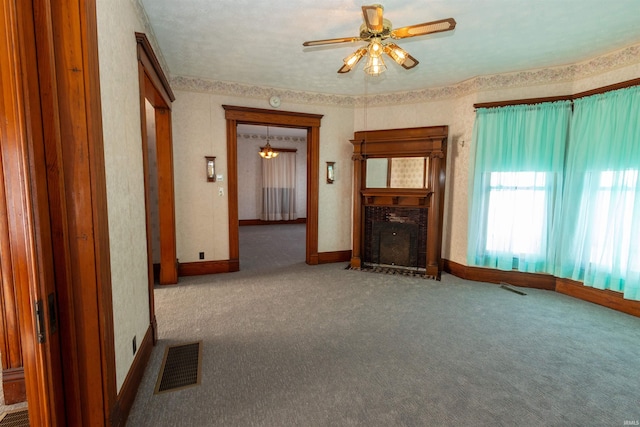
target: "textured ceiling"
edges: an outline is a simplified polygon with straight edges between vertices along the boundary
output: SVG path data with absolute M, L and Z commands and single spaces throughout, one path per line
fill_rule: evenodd
M 220 81 L 328 94 L 355 95 L 397 92 L 450 85 L 478 76 L 572 64 L 612 51 L 640 43 L 640 0 L 388 0 L 379 2 L 385 7 L 384 17 L 391 21 L 394 28 L 451 17 L 457 21 L 456 29 L 450 32 L 401 40 L 396 42 L 420 62 L 416 68 L 406 71 L 389 59 L 387 71 L 381 77 L 364 79 L 363 60 L 356 69 L 345 75 L 336 74 L 344 58 L 364 43 L 355 43 L 309 48 L 302 47 L 303 41 L 340 37 L 357 36 L 362 19 L 361 6 L 375 2 L 348 0 L 141 0 L 172 76 L 188 76 Z

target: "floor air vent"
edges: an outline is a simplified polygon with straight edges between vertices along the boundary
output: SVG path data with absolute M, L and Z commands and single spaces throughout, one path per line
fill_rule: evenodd
M 154 392 L 156 394 L 183 389 L 192 386 L 200 384 L 201 341 L 182 345 L 168 346 L 165 351 L 164 357 Z
M 29 422 L 28 409 L 16 410 L 18 411 L 9 412 L 1 416 L 0 417 L 0 427 L 27 427 L 30 425 Z

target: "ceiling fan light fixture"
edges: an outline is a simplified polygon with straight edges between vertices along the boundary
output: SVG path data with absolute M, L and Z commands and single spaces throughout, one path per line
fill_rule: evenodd
M 408 53 L 397 45 L 393 43 L 389 43 L 384 46 L 384 52 L 391 57 L 394 61 L 400 65 L 403 65 L 406 60 L 408 56 Z
M 369 56 L 366 66 L 364 68 L 364 72 L 372 76 L 378 76 L 384 72 L 387 68 L 383 60 L 382 56 Z
M 361 48 L 356 51 L 344 59 L 344 63 L 346 67 L 349 67 L 347 71 L 352 69 L 362 58 L 367 52 L 367 48 Z
M 382 54 L 384 50 L 382 44 L 378 38 L 373 38 L 370 43 L 367 49 L 370 57 L 380 57 Z
M 368 58 L 366 66 L 364 68 L 364 72 L 372 76 L 377 76 L 384 72 L 387 68 L 383 61 L 382 54 L 385 51 L 378 37 L 371 40 L 371 41 L 367 49 L 368 53 Z

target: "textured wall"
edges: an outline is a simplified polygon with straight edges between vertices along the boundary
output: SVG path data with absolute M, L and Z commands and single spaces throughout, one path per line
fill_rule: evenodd
M 173 107 L 174 172 L 176 199 L 177 250 L 180 262 L 198 262 L 198 252 L 205 251 L 205 260 L 228 260 L 228 223 L 226 127 L 222 105 L 236 105 L 249 107 L 268 108 L 267 98 L 238 97 L 211 93 L 175 90 L 176 98 Z M 353 112 L 351 108 L 319 105 L 289 103 L 284 98 L 280 110 L 324 115 L 320 126 L 319 252 L 347 250 L 351 248 L 351 145 L 348 140 L 353 136 Z M 218 172 L 224 176 L 223 182 L 207 183 L 203 175 L 204 155 L 215 155 Z M 336 161 L 336 180 L 334 184 L 326 184 L 325 161 Z M 224 195 L 218 196 L 221 187 Z
M 147 255 L 145 224 L 144 183 L 141 138 L 138 72 L 135 31 L 143 31 L 130 0 L 97 0 L 98 39 L 107 191 L 115 347 L 117 385 L 120 390 L 133 361 L 132 338 L 137 335 L 137 343 L 141 342 L 149 325 Z

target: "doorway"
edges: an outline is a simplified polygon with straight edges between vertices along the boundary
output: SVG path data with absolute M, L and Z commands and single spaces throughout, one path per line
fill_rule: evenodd
M 318 204 L 319 182 L 319 129 L 322 115 L 261 109 L 224 105 L 227 135 L 228 195 L 229 201 L 229 254 L 232 271 L 239 271 L 239 222 L 238 199 L 238 157 L 237 136 L 239 124 L 271 126 L 302 129 L 306 130 L 307 148 L 306 154 L 307 174 L 307 189 L 305 263 L 312 265 L 318 264 Z
M 176 247 L 175 214 L 175 203 L 173 179 L 173 158 L 171 118 L 171 103 L 176 99 L 145 34 L 136 32 L 138 56 L 138 73 L 140 93 L 140 109 L 145 199 L 149 300 L 149 311 L 153 342 L 157 342 L 157 323 L 155 314 L 154 285 L 156 281 L 161 285 L 178 283 Z
M 238 142 L 238 186 L 241 190 L 238 195 L 240 259 L 241 270 L 256 272 L 270 270 L 305 262 L 307 202 L 307 130 L 302 128 L 287 128 L 258 125 L 239 124 L 237 128 Z M 258 154 L 268 144 L 279 155 L 273 159 L 263 158 Z M 278 250 L 272 251 L 275 246 Z

